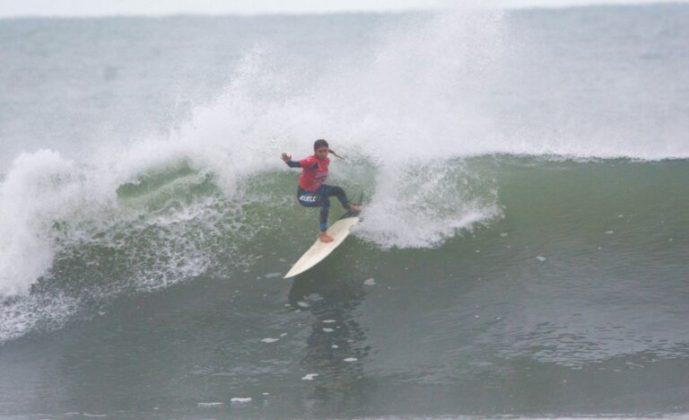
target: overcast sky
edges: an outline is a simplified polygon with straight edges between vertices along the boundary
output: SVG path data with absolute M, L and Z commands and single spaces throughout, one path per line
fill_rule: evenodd
M 0 0 L 0 17 L 27 16 L 82 16 L 105 15 L 161 15 L 186 13 L 207 14 L 246 14 L 269 13 L 319 13 L 339 11 L 373 11 L 423 9 L 435 8 L 456 2 L 446 0 Z M 648 3 L 659 2 L 655 0 L 492 0 L 493 2 L 510 7 L 541 6 L 560 7 L 602 3 L 609 4 Z M 679 0 L 683 2 L 689 2 L 689 0 Z M 475 4 L 478 0 L 472 0 Z

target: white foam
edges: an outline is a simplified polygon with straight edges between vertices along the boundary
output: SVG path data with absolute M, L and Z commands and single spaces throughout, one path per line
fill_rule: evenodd
M 311 374 L 307 374 L 303 377 L 301 379 L 305 381 L 312 381 L 317 377 L 320 375 L 317 373 L 309 373 Z
M 133 264 L 139 259 L 144 266 L 121 285 L 116 278 L 105 280 L 115 282 L 91 291 L 96 294 L 116 294 L 123 289 L 150 291 L 165 287 L 187 278 L 192 278 L 203 272 L 210 263 L 204 243 L 182 239 L 201 230 L 213 229 L 212 223 L 219 218 L 213 196 L 170 211 L 153 213 L 135 203 L 123 203 L 117 196 L 118 187 L 140 175 L 139 170 L 150 170 L 164 153 L 152 153 L 144 148 L 152 156 L 149 161 L 131 151 L 94 156 L 88 166 L 63 158 L 58 152 L 46 150 L 23 154 L 16 158 L 0 184 L 0 300 L 6 303 L 0 310 L 0 341 L 17 337 L 40 325 L 50 328 L 59 327 L 78 310 L 78 301 L 50 288 L 50 270 L 59 251 L 77 248 L 84 244 L 97 244 L 132 254 L 129 258 Z M 121 234 L 136 236 L 136 230 L 155 230 L 160 245 L 137 251 L 121 241 Z M 47 286 L 36 296 L 29 296 L 30 289 L 43 276 Z
M 55 151 L 41 150 L 35 153 L 24 153 L 14 160 L 7 175 L 0 185 L 0 298 L 26 294 L 33 283 L 50 268 L 57 245 L 56 240 L 59 234 L 54 224 L 69 218 L 84 207 L 88 198 L 96 200 L 103 195 L 92 193 L 82 182 L 74 163 L 64 159 Z
M 370 278 L 364 281 L 364 285 L 368 286 L 372 286 L 376 285 L 376 282 L 374 278 Z
M 52 329 L 61 327 L 72 316 L 77 312 L 80 306 L 80 301 L 60 293 L 54 293 L 49 295 L 34 295 L 17 297 L 0 303 L 0 344 L 5 341 L 19 337 L 39 326 Z
M 108 218 L 115 219 L 124 215 L 118 210 L 117 187 L 143 171 L 155 167 L 157 159 L 141 162 L 139 167 L 128 161 L 132 173 L 116 167 L 129 159 L 136 163 L 137 159 L 130 155 L 115 155 L 108 161 L 102 161 L 103 157 L 95 157 L 92 166 L 80 165 L 64 158 L 57 152 L 49 150 L 40 150 L 33 153 L 24 153 L 15 159 L 0 186 L 0 297 L 25 294 L 30 286 L 50 267 L 57 246 L 56 239 L 89 239 L 96 228 L 109 222 Z M 197 218 L 204 207 L 188 206 L 173 214 L 158 214 L 150 223 L 164 226 L 177 224 Z M 159 158 L 161 152 L 149 154 Z
M 252 401 L 252 398 L 250 397 L 234 397 L 232 398 L 231 399 L 231 403 L 234 404 L 244 404 L 248 403 Z
M 225 405 L 223 402 L 201 402 L 197 404 L 197 407 L 202 408 L 214 408 L 221 407 Z
M 264 338 L 260 340 L 262 341 L 260 342 L 271 344 L 269 343 L 273 343 L 279 341 L 279 339 L 275 338 Z
M 307 297 L 308 300 L 312 302 L 318 302 L 323 300 L 323 298 L 320 294 L 316 293 L 313 293 L 308 296 Z

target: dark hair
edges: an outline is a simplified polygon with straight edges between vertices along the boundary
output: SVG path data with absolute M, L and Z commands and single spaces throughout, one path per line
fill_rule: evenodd
M 328 142 L 324 139 L 319 139 L 315 141 L 314 146 L 314 151 L 318 149 L 324 147 L 328 147 L 329 149 L 329 145 Z
M 329 148 L 329 146 L 328 142 L 324 139 L 319 139 L 314 142 L 314 152 L 318 149 L 323 147 L 327 147 L 329 152 L 338 158 L 344 160 L 344 158 L 340 156 L 333 150 Z

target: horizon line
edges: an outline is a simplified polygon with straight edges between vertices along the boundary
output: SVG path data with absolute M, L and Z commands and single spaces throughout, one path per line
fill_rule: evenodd
M 288 10 L 243 12 L 237 11 L 218 12 L 183 10 L 155 13 L 122 11 L 110 13 L 79 13 L 75 14 L 65 13 L 32 13 L 0 14 L 0 20 L 9 19 L 78 19 L 101 18 L 155 18 L 178 17 L 268 17 L 287 16 L 291 17 L 310 16 L 373 14 L 397 14 L 434 12 L 453 9 L 438 6 L 436 7 L 414 7 L 395 9 L 352 9 L 318 10 L 306 10 L 292 11 Z M 632 7 L 666 5 L 689 5 L 689 0 L 589 0 L 563 3 L 559 4 L 547 4 L 548 0 L 515 0 L 512 4 L 496 1 L 492 4 L 477 6 L 486 9 L 521 10 L 558 9 L 577 9 L 591 7 Z

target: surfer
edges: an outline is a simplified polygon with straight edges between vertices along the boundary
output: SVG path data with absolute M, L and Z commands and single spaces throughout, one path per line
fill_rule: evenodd
M 331 196 L 335 196 L 348 211 L 357 213 L 361 210 L 361 206 L 350 203 L 344 190 L 337 186 L 328 185 L 323 183 L 328 175 L 328 168 L 330 161 L 328 157 L 329 152 L 341 159 L 329 146 L 327 140 L 319 139 L 314 142 L 314 154 L 298 161 L 293 161 L 289 153 L 282 153 L 281 158 L 289 167 L 302 168 L 297 194 L 298 202 L 305 207 L 320 207 L 320 233 L 319 237 L 322 242 L 332 242 L 333 238 L 327 234 L 327 223 Z

